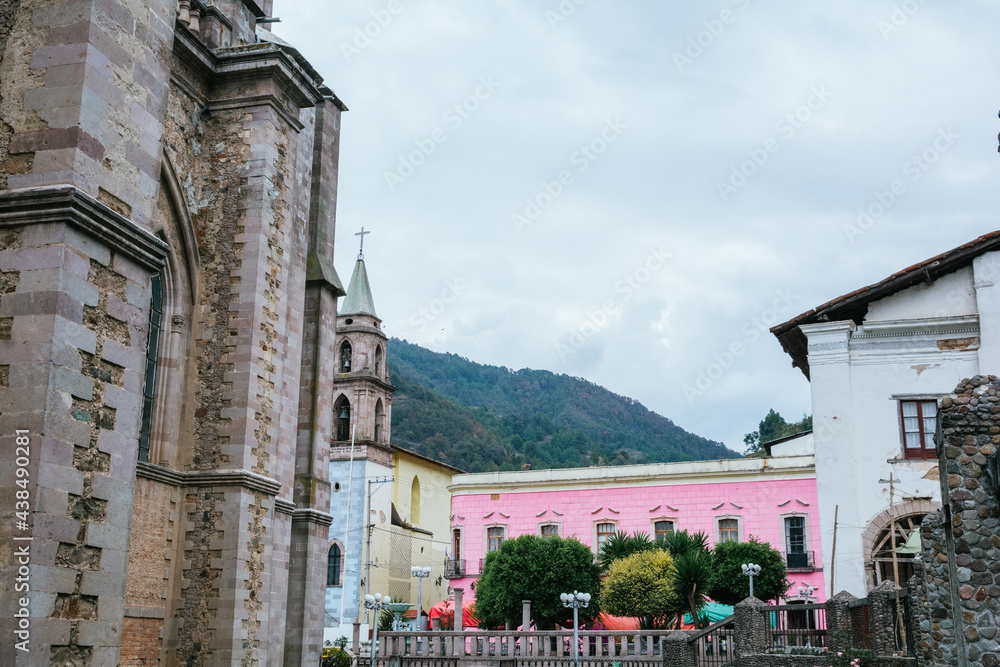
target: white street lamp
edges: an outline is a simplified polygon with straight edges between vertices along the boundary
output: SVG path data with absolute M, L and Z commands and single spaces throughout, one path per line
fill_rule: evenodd
M 585 608 L 589 606 L 589 602 L 591 598 L 591 594 L 585 592 L 581 593 L 575 590 L 571 593 L 564 593 L 559 595 L 564 607 L 573 609 L 573 649 L 575 665 L 579 667 L 578 621 L 578 611 L 580 607 Z
M 751 563 L 741 565 L 743 574 L 749 577 L 750 598 L 754 596 L 753 587 L 753 577 L 759 575 L 761 570 L 761 566 Z
M 431 573 L 431 569 L 428 565 L 424 567 L 414 566 L 411 569 L 411 576 L 418 578 L 418 592 L 417 631 L 426 630 L 426 628 L 421 627 L 422 623 L 421 611 L 422 609 L 422 583 L 423 579 L 429 577 Z
M 388 607 L 391 602 L 391 598 L 389 595 L 381 596 L 377 592 L 373 595 L 369 594 L 364 597 L 364 605 L 366 609 L 374 611 L 374 627 L 371 648 L 371 666 L 375 664 L 378 628 L 380 612 Z

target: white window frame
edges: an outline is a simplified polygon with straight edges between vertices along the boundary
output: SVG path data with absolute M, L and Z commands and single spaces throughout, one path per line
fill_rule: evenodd
M 545 521 L 537 524 L 537 530 L 536 534 L 541 537 L 544 536 L 541 530 L 545 527 L 554 526 L 557 530 L 556 536 L 563 537 L 562 522 L 550 521 Z
M 678 522 L 675 517 L 663 516 L 650 519 L 650 532 L 651 538 L 655 543 L 656 539 L 656 523 L 666 521 L 673 524 L 672 532 L 679 532 Z
M 921 455 L 908 456 L 906 452 L 915 450 L 906 446 L 906 435 L 902 406 L 903 402 L 912 402 L 916 403 L 935 402 L 935 420 L 940 419 L 939 399 L 945 395 L 923 394 L 915 395 L 895 395 L 890 398 L 894 401 L 900 441 L 900 452 L 899 457 L 904 460 L 915 461 L 925 460 L 935 462 L 937 457 L 934 439 L 936 429 L 928 434 L 931 440 L 930 448 L 922 445 L 918 450 Z M 923 432 L 923 424 L 919 425 Z
M 614 531 L 610 534 L 613 535 L 619 531 L 619 523 L 617 519 L 598 519 L 593 522 L 592 533 L 592 540 L 593 550 L 595 554 L 600 554 L 600 545 L 598 541 L 598 525 L 603 524 L 612 524 L 614 527 Z
M 490 553 L 489 530 L 492 528 L 502 528 L 504 532 L 501 543 L 498 545 L 498 549 L 502 545 L 502 541 L 505 541 L 510 538 L 509 534 L 508 525 L 504 523 L 492 523 L 484 526 L 483 529 L 483 535 L 484 543 L 483 541 L 484 556 Z
M 787 555 L 789 552 L 789 546 L 787 542 L 787 535 L 785 525 L 786 518 L 800 517 L 804 519 L 804 550 L 806 554 L 810 553 L 812 549 L 810 530 L 810 516 L 807 512 L 793 511 L 779 515 L 779 519 L 780 533 L 783 547 L 782 551 L 785 555 L 785 564 L 787 569 Z M 794 568 L 798 570 L 803 568 Z
M 737 542 L 741 543 L 745 542 L 743 519 L 742 515 L 732 514 L 724 514 L 720 515 L 715 515 L 713 519 L 714 545 L 722 543 L 721 536 L 721 531 L 720 522 L 723 520 L 737 520 L 737 531 L 738 537 Z
M 463 524 L 450 525 L 449 540 L 449 547 L 452 552 L 450 557 L 452 560 L 460 560 L 464 559 L 464 553 L 466 549 L 465 530 Z M 459 531 L 459 553 L 458 555 L 463 557 L 456 559 L 454 551 L 455 543 L 454 535 L 455 531 Z

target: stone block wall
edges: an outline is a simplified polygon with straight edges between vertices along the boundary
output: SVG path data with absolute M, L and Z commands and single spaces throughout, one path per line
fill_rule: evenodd
M 11 544 L 29 548 L 22 592 L 7 584 L 0 589 L 0 634 L 14 638 L 14 615 L 27 599 L 30 653 L 17 651 L 10 641 L 0 642 L 0 664 L 46 664 L 61 661 L 81 665 L 118 664 L 122 632 L 142 386 L 148 317 L 150 274 L 160 267 L 165 251 L 162 243 L 74 187 L 0 193 L 0 274 L 4 283 L 0 300 L 0 362 L 5 369 L 0 387 L 0 448 L 15 452 L 15 432 L 25 432 L 26 490 L 16 486 L 13 457 L 0 463 L 0 564 L 5 582 L 13 582 L 21 569 Z M 27 518 L 15 516 L 16 500 L 26 504 Z
M 925 596 L 926 605 L 920 620 L 919 651 L 935 665 L 956 665 L 974 667 L 997 667 L 1000 663 L 1000 483 L 990 471 L 1000 445 L 1000 378 L 978 376 L 962 381 L 951 396 L 943 398 L 940 405 L 941 441 L 939 449 L 944 506 L 940 512 L 926 517 L 921 528 L 923 576 L 920 594 Z
M 31 534 L 31 656 L 0 642 L 0 664 L 314 664 L 321 649 L 329 497 L 328 466 L 332 412 L 326 378 L 335 346 L 336 299 L 343 291 L 332 265 L 341 104 L 297 50 L 258 38 L 256 21 L 270 13 L 271 0 L 0 0 L 0 445 L 12 449 L 17 429 L 30 440 L 30 520 L 16 532 L 13 462 L 0 462 L 0 570 L 0 633 L 11 638 L 20 598 L 9 585 L 20 571 L 12 537 Z M 159 273 L 165 287 L 149 460 L 138 461 L 151 297 L 151 275 Z

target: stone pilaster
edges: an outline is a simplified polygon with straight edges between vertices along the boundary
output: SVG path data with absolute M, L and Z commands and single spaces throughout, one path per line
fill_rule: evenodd
M 161 148 L 176 0 L 153 0 L 137 3 L 120 0 L 24 0 L 3 6 L 11 14 L 12 39 L 7 40 L 0 64 L 0 159 L 0 190 L 72 185 L 147 230 L 151 229 L 157 198 L 160 170 Z
M 0 495 L 0 566 L 5 581 L 25 584 L 25 588 L 7 585 L 0 594 L 0 634 L 14 638 L 14 617 L 24 605 L 28 611 L 28 653 L 16 651 L 9 639 L 0 643 L 0 663 L 33 665 L 66 660 L 78 665 L 117 664 L 121 644 L 128 551 L 148 325 L 151 275 L 161 266 L 167 248 L 154 237 L 74 187 L 0 193 L 0 440 L 11 456 L 3 463 Z M 25 475 L 16 477 L 14 453 L 23 454 Z
M 663 640 L 662 649 L 663 667 L 697 667 L 698 661 L 697 644 L 688 641 L 688 632 L 674 631 L 666 634 Z
M 316 541 L 304 546 L 294 516 L 297 509 L 311 510 L 322 520 L 325 510 L 297 507 L 292 498 L 296 465 L 308 244 L 307 221 L 311 173 L 311 107 L 323 97 L 297 57 L 270 43 L 205 54 L 187 43 L 185 59 L 203 78 L 188 87 L 202 92 L 205 109 L 200 140 L 214 147 L 211 163 L 190 165 L 193 197 L 188 203 L 199 235 L 202 273 L 196 359 L 195 428 L 188 469 L 212 475 L 241 471 L 267 480 L 267 488 L 195 486 L 188 491 L 185 564 L 176 615 L 178 624 L 170 639 L 178 660 L 214 664 L 260 660 L 281 661 L 288 632 L 287 606 L 291 589 L 302 584 L 288 573 L 299 556 L 321 554 Z M 303 664 L 318 658 L 320 642 L 311 628 L 308 641 L 302 641 L 300 612 L 291 630 L 296 648 L 305 646 Z M 179 128 L 187 119 L 180 115 L 173 121 Z M 320 493 L 318 503 L 329 501 Z
M 842 591 L 828 600 L 826 604 L 827 644 L 828 650 L 832 653 L 845 652 L 853 648 L 853 631 L 851 619 L 850 603 L 858 598 L 846 591 Z
M 321 653 L 325 611 L 326 567 L 329 538 L 330 483 L 329 478 L 330 443 L 333 439 L 333 383 L 336 355 L 337 299 L 344 291 L 333 265 L 337 171 L 339 155 L 340 108 L 331 95 L 326 95 L 315 111 L 315 134 L 311 152 L 312 176 L 308 215 L 308 243 L 298 417 L 293 500 L 297 508 L 292 524 L 289 583 L 287 590 L 287 617 L 285 659 L 287 664 L 298 664 Z
M 748 597 L 734 606 L 734 649 L 737 657 L 765 653 L 770 644 L 770 629 L 767 617 L 760 609 L 766 606 L 764 602 L 754 597 Z
M 895 601 L 897 588 L 892 581 L 887 580 L 868 593 L 869 609 L 869 630 L 871 638 L 871 648 L 873 655 L 881 657 L 893 656 L 901 653 L 903 649 L 898 621 L 903 615 L 901 609 L 898 615 Z
M 977 376 L 960 382 L 952 396 L 943 398 L 940 403 L 941 441 L 939 446 L 943 507 L 939 516 L 927 517 L 922 526 L 924 545 L 922 558 L 926 565 L 925 583 L 930 611 L 930 653 L 936 665 L 956 664 L 962 667 L 997 667 L 1000 663 L 1000 471 L 996 465 L 1000 443 L 1000 380 L 994 376 Z

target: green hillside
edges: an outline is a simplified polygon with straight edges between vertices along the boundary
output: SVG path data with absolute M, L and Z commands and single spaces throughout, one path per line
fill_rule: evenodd
M 713 441 L 691 434 L 630 398 L 620 396 L 588 381 L 546 371 L 523 369 L 518 371 L 475 363 L 457 355 L 437 353 L 399 339 L 392 339 L 387 346 L 388 367 L 392 383 L 398 388 L 392 403 L 392 443 L 471 472 L 518 469 L 529 463 L 534 469 L 664 462 L 740 457 L 737 453 Z

